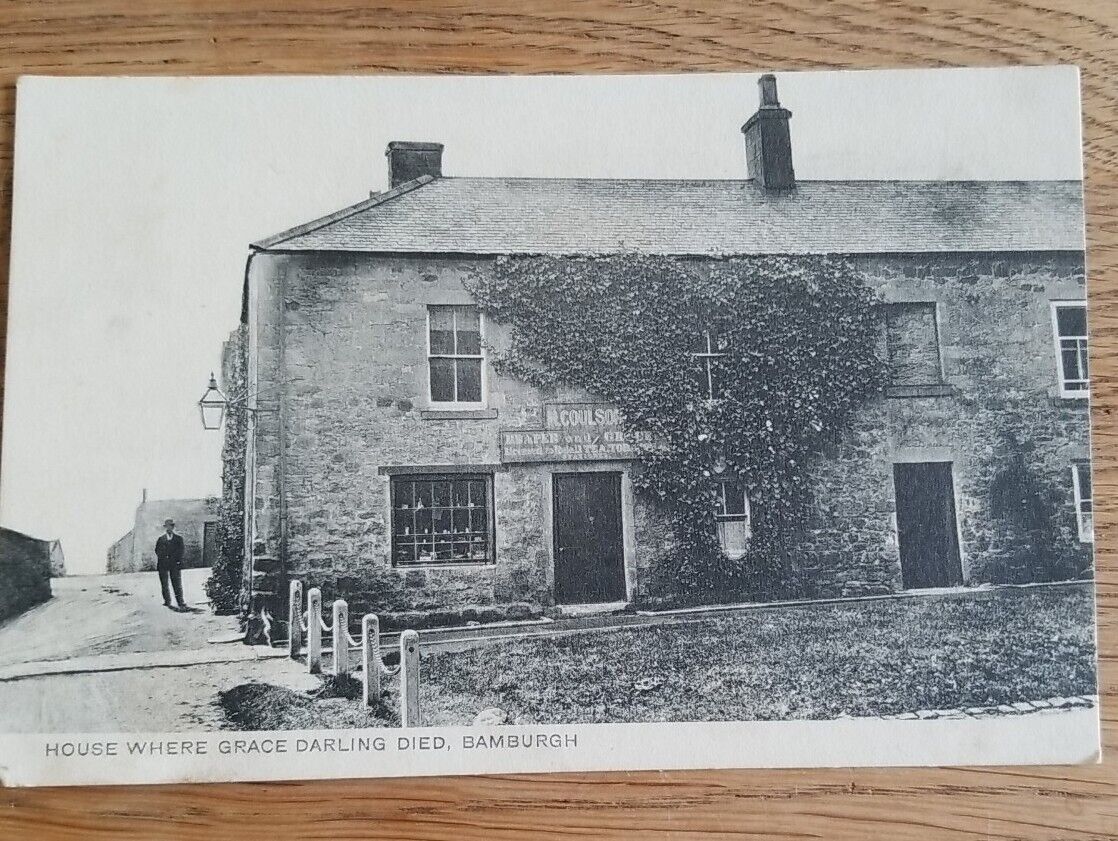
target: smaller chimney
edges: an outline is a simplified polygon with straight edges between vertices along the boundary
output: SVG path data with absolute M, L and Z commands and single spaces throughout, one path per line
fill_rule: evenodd
M 443 144 L 436 143 L 401 141 L 393 141 L 388 144 L 385 154 L 388 162 L 389 185 L 391 189 L 402 183 L 413 180 L 425 174 L 437 178 L 442 176 L 441 163 Z
M 148 490 L 146 487 L 142 489 L 142 495 L 141 502 L 146 504 L 148 496 Z
M 757 112 L 741 127 L 745 140 L 748 177 L 766 189 L 775 191 L 790 190 L 795 186 L 789 126 L 791 112 L 780 106 L 777 93 L 776 78 L 771 74 L 764 74 L 759 79 L 760 104 Z

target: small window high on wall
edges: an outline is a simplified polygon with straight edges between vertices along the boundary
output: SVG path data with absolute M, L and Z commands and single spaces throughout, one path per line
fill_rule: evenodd
M 747 553 L 751 536 L 751 517 L 750 506 L 745 486 L 737 481 L 727 480 L 719 483 L 719 498 L 716 516 L 719 542 L 723 553 L 732 560 L 739 559 Z

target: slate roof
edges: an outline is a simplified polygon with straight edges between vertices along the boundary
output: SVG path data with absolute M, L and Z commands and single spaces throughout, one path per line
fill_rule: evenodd
M 254 248 L 271 251 L 412 252 L 487 254 L 600 254 L 626 252 L 690 255 L 781 253 L 878 253 L 1083 250 L 1082 186 L 1080 181 L 992 182 L 837 181 L 800 181 L 790 193 L 769 193 L 751 181 L 422 177 L 358 204 L 254 244 Z

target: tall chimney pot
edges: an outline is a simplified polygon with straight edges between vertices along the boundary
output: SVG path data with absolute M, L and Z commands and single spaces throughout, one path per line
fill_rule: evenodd
M 441 163 L 443 144 L 426 142 L 392 141 L 387 146 L 386 153 L 390 188 L 426 175 L 436 178 L 441 177 Z
M 772 74 L 763 74 L 758 81 L 760 101 L 759 108 L 742 127 L 745 140 L 748 177 L 767 190 L 784 191 L 793 189 L 795 185 L 789 125 L 791 112 L 780 105 L 778 98 L 776 80 Z

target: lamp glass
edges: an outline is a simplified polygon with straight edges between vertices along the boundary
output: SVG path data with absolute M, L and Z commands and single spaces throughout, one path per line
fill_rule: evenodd
M 218 387 L 215 378 L 211 375 L 209 386 L 198 403 L 202 420 L 203 428 L 207 430 L 216 430 L 221 428 L 227 406 L 227 400 Z

